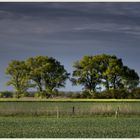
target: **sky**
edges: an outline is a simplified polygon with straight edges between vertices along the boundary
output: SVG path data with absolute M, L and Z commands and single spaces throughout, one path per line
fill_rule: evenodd
M 24 60 L 29 57 L 41 55 L 54 57 L 64 65 L 66 70 L 72 74 L 73 68 L 73 62 L 81 59 L 85 55 L 89 55 L 106 54 L 115 55 L 119 58 L 122 58 L 124 64 L 133 69 L 140 75 L 140 3 L 127 2 L 123 3 L 107 2 L 102 3 L 92 2 L 88 3 L 84 2 L 78 3 L 67 3 L 61 2 L 57 3 L 55 2 L 51 3 L 47 2 L 43 3 L 30 3 L 26 2 L 22 3 L 16 2 L 12 3 L 4 3 L 0 2 L 0 91 L 5 90 L 12 90 L 12 87 L 7 87 L 6 83 L 10 78 L 5 74 L 5 70 L 11 60 Z M 67 80 L 66 87 L 61 89 L 65 91 L 78 91 L 82 90 L 82 86 L 74 86 Z

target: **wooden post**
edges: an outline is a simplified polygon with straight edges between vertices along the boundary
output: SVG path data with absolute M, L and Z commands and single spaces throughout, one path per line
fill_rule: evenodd
M 56 107 L 57 118 L 59 118 L 59 109 L 60 108 Z
M 72 110 L 73 116 L 75 113 L 75 107 L 73 105 Z
M 119 106 L 115 112 L 115 118 L 118 118 L 119 116 Z

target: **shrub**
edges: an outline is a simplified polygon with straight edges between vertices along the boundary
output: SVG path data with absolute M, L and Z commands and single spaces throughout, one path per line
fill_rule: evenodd
M 13 92 L 9 91 L 3 91 L 1 92 L 0 93 L 0 98 L 12 98 L 13 96 Z
M 81 97 L 82 98 L 93 98 L 93 97 L 95 93 L 90 93 L 90 92 L 86 90 L 82 92 Z
M 34 97 L 40 97 L 40 93 L 36 92 L 34 95 Z
M 136 88 L 131 91 L 131 95 L 128 97 L 136 99 L 140 99 L 140 88 Z
M 35 92 L 33 91 L 29 91 L 31 92 L 27 92 L 25 96 L 28 97 L 35 97 Z
M 81 94 L 78 92 L 74 92 L 71 97 L 72 98 L 81 98 Z
M 120 99 L 124 99 L 128 98 L 129 92 L 124 89 L 119 90 L 115 89 L 116 90 L 113 89 L 111 90 L 109 90 L 103 91 L 99 93 L 94 93 L 93 99 L 94 98 L 107 99 L 113 99 L 111 98 Z

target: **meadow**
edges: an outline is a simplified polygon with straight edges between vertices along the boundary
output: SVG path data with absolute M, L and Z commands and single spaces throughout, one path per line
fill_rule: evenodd
M 87 99 L 81 100 L 69 100 L 71 99 L 61 100 L 57 99 L 53 100 L 49 99 L 50 100 L 35 100 L 37 101 L 32 100 L 26 101 L 28 100 L 21 99 L 19 100 L 10 100 L 8 101 L 4 100 L 0 101 L 0 115 L 3 116 L 15 116 L 19 115 L 30 116 L 37 116 L 56 117 L 92 117 L 97 115 L 110 116 L 114 116 L 116 112 L 117 109 L 119 116 L 126 116 L 135 115 L 140 116 L 140 101 L 132 100 L 85 100 Z
M 140 119 L 139 117 L 129 118 L 124 118 L 104 117 L 83 118 L 63 118 L 55 119 L 57 118 L 36 117 L 0 117 L 0 137 L 3 138 L 140 138 L 140 128 L 139 123 L 140 125 Z

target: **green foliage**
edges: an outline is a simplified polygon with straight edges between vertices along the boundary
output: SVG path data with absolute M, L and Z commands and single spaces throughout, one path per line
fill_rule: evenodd
M 94 68 L 94 61 L 92 56 L 84 56 L 82 60 L 80 61 L 75 62 L 74 66 L 75 70 L 73 72 L 73 77 L 76 77 L 71 79 L 72 83 L 73 81 L 73 84 L 77 85 L 80 84 L 84 86 L 87 91 L 88 89 L 90 93 L 91 92 L 95 91 L 96 87 L 96 86 L 99 82 L 99 77 L 98 72 L 96 68 L 95 66 Z
M 37 57 L 32 57 L 27 59 L 26 61 L 22 61 L 14 60 L 10 62 L 6 70 L 6 74 L 9 75 L 10 75 L 10 79 L 8 83 L 8 85 L 12 85 L 15 89 L 15 93 L 17 94 L 13 95 L 18 98 L 24 96 L 27 91 L 27 89 L 32 87 L 37 87 L 40 97 L 51 97 L 51 94 L 55 94 L 57 89 L 58 88 L 63 87 L 65 86 L 65 82 L 69 77 L 69 73 L 65 70 L 63 65 L 61 65 L 58 61 L 51 57 L 50 58 L 46 56 L 35 56 Z
M 81 94 L 80 98 L 92 98 L 95 92 L 92 92 L 92 93 L 87 90 L 84 90 Z
M 0 94 L 0 98 L 12 98 L 13 96 L 13 92 L 7 91 L 1 91 Z
M 26 66 L 24 61 L 22 61 L 14 60 L 10 62 L 6 70 L 6 74 L 10 76 L 10 80 L 7 83 L 7 85 L 12 85 L 15 89 L 16 97 L 19 98 L 21 94 L 24 94 L 27 90 L 29 87 L 28 71 L 27 67 Z
M 136 88 L 132 90 L 130 95 L 129 98 L 136 99 L 140 99 L 140 88 Z
M 29 74 L 30 80 L 32 80 L 35 84 L 42 97 L 49 97 L 50 95 L 51 94 L 55 92 L 57 88 L 64 87 L 66 79 L 68 79 L 69 75 L 64 68 L 64 66 L 60 64 L 61 63 L 51 57 L 50 58 L 46 56 L 38 56 L 34 57 L 27 59 L 26 64 L 29 70 Z
M 28 92 L 23 92 L 25 93 L 21 92 L 19 93 L 21 94 L 17 94 L 17 92 L 14 92 L 13 94 L 13 98 L 20 98 L 27 97 L 28 96 Z
M 97 88 L 103 86 L 108 90 L 115 89 L 113 90 L 125 89 L 129 90 L 135 88 L 139 83 L 139 77 L 137 73 L 132 69 L 128 68 L 128 67 L 123 65 L 122 60 L 113 55 L 114 56 L 109 55 L 101 54 L 103 55 L 89 56 L 84 56 L 81 60 L 74 63 L 73 79 L 72 77 L 71 81 L 72 81 L 74 85 L 83 85 L 85 90 L 89 93 L 91 94 L 95 92 Z
M 78 93 L 62 94 L 66 97 L 75 98 L 114 98 L 118 99 L 125 98 L 139 98 L 139 91 L 130 92 L 138 86 L 139 82 L 139 77 L 135 70 L 131 69 L 126 66 L 124 66 L 122 60 L 113 55 L 101 54 L 103 55 L 88 56 L 84 56 L 81 60 L 74 63 L 74 69 L 71 80 L 74 85 L 81 85 L 84 87 L 84 91 L 82 93 Z M 64 66 L 60 64 L 60 62 L 55 59 L 51 57 L 45 56 L 37 56 L 35 57 L 29 57 L 26 61 L 22 61 L 14 60 L 10 62 L 6 70 L 6 74 L 9 75 L 10 79 L 6 84 L 11 85 L 15 88 L 15 94 L 12 95 L 17 98 L 28 96 L 27 90 L 30 88 L 37 88 L 37 92 L 34 97 L 44 98 L 48 98 L 52 97 L 61 96 L 57 89 L 65 86 L 66 79 L 69 79 L 69 73 L 65 70 Z M 104 86 L 106 90 L 98 94 L 97 92 L 103 87 Z M 3 96 L 0 94 L 1 98 Z M 31 95 L 34 96 L 34 94 Z
M 139 83 L 139 77 L 137 73 L 136 74 L 135 70 L 131 69 L 126 66 L 124 66 L 123 69 L 123 79 L 124 87 L 127 89 L 131 90 L 135 88 L 136 88 Z
M 127 99 L 130 93 L 127 91 L 123 89 L 117 90 L 118 89 L 114 89 L 106 91 L 105 91 L 98 93 L 95 94 L 94 98 L 107 99 Z

